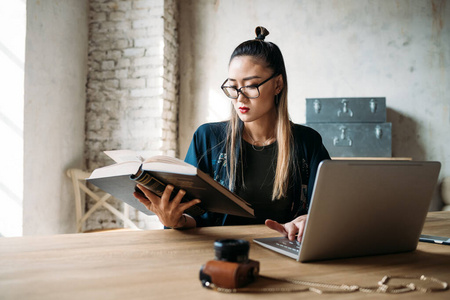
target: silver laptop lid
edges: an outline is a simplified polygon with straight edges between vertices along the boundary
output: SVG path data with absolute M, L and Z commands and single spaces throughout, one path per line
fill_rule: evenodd
M 416 248 L 437 181 L 440 168 L 440 162 L 390 161 L 323 161 L 319 166 L 309 211 L 309 215 L 300 249 L 299 261 L 307 261 L 411 251 Z

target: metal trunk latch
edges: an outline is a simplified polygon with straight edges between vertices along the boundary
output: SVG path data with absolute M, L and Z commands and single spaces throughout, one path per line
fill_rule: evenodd
M 375 128 L 375 135 L 377 139 L 381 139 L 383 135 L 383 133 L 382 129 L 378 124 Z
M 342 102 L 342 108 L 338 110 L 337 115 L 339 117 L 346 115 L 346 116 L 353 117 L 353 113 L 351 109 L 349 108 L 348 101 L 347 99 L 342 99 L 341 104 Z
M 316 99 L 314 102 L 314 110 L 316 114 L 319 114 L 321 110 L 321 104 L 320 100 Z
M 375 99 L 371 99 L 370 102 L 370 109 L 371 113 L 375 114 L 377 110 L 377 101 Z
M 333 145 L 335 146 L 342 147 L 351 147 L 353 143 L 351 138 L 348 137 L 346 132 L 347 130 L 348 129 L 344 126 L 341 126 L 339 129 L 341 132 L 339 137 L 334 137 L 333 141 Z

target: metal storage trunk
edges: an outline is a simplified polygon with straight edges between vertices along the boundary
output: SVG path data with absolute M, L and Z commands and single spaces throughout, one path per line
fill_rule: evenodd
M 367 123 L 365 122 L 380 123 L 386 122 L 386 101 L 384 97 L 373 98 L 306 98 L 306 121 L 307 123 L 350 122 Z
M 391 123 L 311 123 L 306 124 L 320 133 L 322 137 L 324 146 L 326 147 L 332 157 L 389 157 L 392 155 L 391 150 Z
M 324 144 L 332 157 L 392 157 L 392 143 L 391 139 L 392 133 L 392 127 L 391 123 L 386 123 L 386 101 L 384 97 L 367 97 L 363 98 L 306 98 L 306 125 L 313 128 L 321 134 Z

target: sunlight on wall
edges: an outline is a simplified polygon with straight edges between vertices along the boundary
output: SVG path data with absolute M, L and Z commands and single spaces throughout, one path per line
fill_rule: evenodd
M 1 92 L 0 101 L 0 136 L 2 140 L 0 163 L 0 236 L 22 236 L 23 169 L 23 118 L 24 96 L 24 67 L 26 20 L 26 6 L 25 1 L 14 0 L 16 1 L 0 1 L 0 88 Z
M 220 89 L 216 90 L 210 89 L 208 97 L 210 104 L 208 107 L 207 122 L 217 122 L 227 120 L 230 118 L 231 108 L 231 101 L 223 93 Z

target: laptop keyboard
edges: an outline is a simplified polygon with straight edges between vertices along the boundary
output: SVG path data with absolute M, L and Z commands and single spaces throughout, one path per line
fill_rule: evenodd
M 284 240 L 276 242 L 276 245 L 280 247 L 281 248 L 285 249 L 292 253 L 297 254 L 299 253 L 300 246 L 300 242 L 297 241 Z

